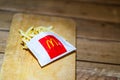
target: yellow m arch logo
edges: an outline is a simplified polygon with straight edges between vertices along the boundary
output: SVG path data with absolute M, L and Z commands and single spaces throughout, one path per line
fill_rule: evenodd
M 48 39 L 50 40 L 46 40 L 46 43 L 49 49 L 52 49 L 50 48 L 55 46 L 55 45 L 59 46 L 58 45 L 57 41 L 53 38 Z

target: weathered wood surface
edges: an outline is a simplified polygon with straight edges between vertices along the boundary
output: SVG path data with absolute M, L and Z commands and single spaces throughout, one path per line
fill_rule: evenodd
M 112 65 L 100 64 L 87 62 L 83 62 L 77 61 L 77 72 L 78 76 L 77 74 L 77 80 L 119 80 L 115 77 L 119 77 L 120 76 L 120 72 L 119 74 L 120 71 L 119 68 L 120 68 L 118 64 L 118 66 Z M 115 76 L 113 77 L 108 77 L 110 76 Z M 107 76 L 104 76 L 105 75 Z
M 59 0 L 61 1 L 55 0 L 51 0 L 53 1 L 47 0 L 39 0 L 41 1 L 37 0 L 33 1 L 34 0 L 18 0 L 10 2 L 8 1 L 10 0 L 0 0 L 0 8 L 1 10 L 5 10 L 17 12 L 25 12 L 32 13 L 30 12 L 34 13 L 47 15 L 62 16 L 78 18 L 93 20 L 98 20 L 110 22 L 114 22 L 119 23 L 120 21 L 120 7 L 118 6 L 110 6 L 102 5 L 98 4 L 81 2 L 71 1 L 65 1 Z
M 98 72 L 103 72 L 105 69 L 108 76 L 109 72 L 114 74 L 113 75 L 115 76 L 115 73 L 119 73 L 120 69 L 120 53 L 120 26 L 120 11 L 119 13 L 120 7 L 120 1 L 118 0 L 105 0 L 107 1 L 101 0 L 100 1 L 94 0 L 70 0 L 72 1 L 67 0 L 57 1 L 58 0 L 46 1 L 40 1 L 39 3 L 39 0 L 34 1 L 30 0 L 30 2 L 20 0 L 12 1 L 10 4 L 8 0 L 0 0 L 0 56 L 3 56 L 0 58 L 2 61 L 6 45 L 6 41 L 9 34 L 9 30 L 13 14 L 19 12 L 29 13 L 33 13 L 43 15 L 56 16 L 60 16 L 66 18 L 72 18 L 77 24 L 77 78 L 84 74 L 89 76 L 91 74 L 85 74 L 83 72 L 81 73 L 83 67 L 84 69 L 84 71 L 89 72 L 88 68 L 89 69 L 90 68 L 90 71 L 94 71 L 94 69 L 98 69 Z M 105 80 L 106 77 L 102 76 L 104 77 L 100 77 L 100 80 Z M 91 80 L 96 80 L 95 77 L 96 75 L 93 76 L 94 79 L 88 79 Z M 66 8 L 63 6 L 66 5 Z M 94 67 L 91 68 L 91 65 L 92 66 Z M 81 80 L 83 80 L 84 76 Z M 72 8 L 70 7 L 71 5 L 72 7 Z M 116 80 L 118 79 L 113 79 Z
M 75 20 L 77 24 L 77 55 L 77 59 L 78 61 L 77 66 L 77 71 L 79 71 L 77 76 L 79 77 L 79 75 L 83 74 L 84 74 L 85 76 L 87 71 L 90 72 L 88 71 L 90 70 L 86 70 L 86 72 L 83 72 L 80 74 L 80 73 L 83 69 L 80 68 L 86 67 L 83 70 L 91 68 L 91 72 L 98 68 L 98 72 L 95 73 L 102 72 L 101 67 L 99 70 L 99 63 L 94 63 L 94 66 L 92 63 L 86 62 L 88 63 L 84 62 L 83 63 L 78 60 L 85 60 L 90 61 L 92 60 L 93 62 L 95 61 L 100 62 L 104 62 L 105 59 L 106 61 L 106 63 L 114 63 L 119 62 L 119 60 L 115 61 L 118 56 L 118 60 L 119 59 L 119 55 L 116 54 L 119 54 L 119 33 L 118 35 L 119 31 L 119 24 L 115 24 L 100 22 L 96 21 L 82 20 L 76 20 L 75 18 Z M 1 44 L 0 47 L 0 52 L 4 52 L 6 42 L 9 32 L 9 28 L 11 21 L 6 20 L 12 18 L 13 15 L 11 13 L 7 15 L 5 11 L 2 16 L 3 16 L 4 20 L 3 23 L 7 24 L 5 25 L 1 25 L 0 31 L 2 35 L 0 35 L 1 39 L 0 40 Z M 110 66 L 111 65 L 104 64 L 106 65 L 101 65 L 101 66 L 103 69 L 104 70 L 108 69 L 105 75 L 107 75 L 110 71 L 113 71 L 113 73 L 111 72 L 111 74 L 115 76 L 115 73 L 120 70 L 119 66 L 117 65 Z M 115 53 L 111 52 L 112 48 L 116 48 Z M 114 41 L 116 46 L 112 47 L 111 41 L 112 43 L 112 40 L 114 44 Z M 106 42 L 103 41 L 110 40 L 111 42 L 106 43 Z M 3 59 L 3 54 L 1 54 L 1 59 Z M 102 52 L 99 50 L 103 50 L 104 53 L 100 53 Z M 90 68 L 92 64 L 93 66 L 94 67 Z M 106 77 L 103 78 L 103 79 L 104 80 Z M 9 21 L 6 23 L 4 22 Z M 104 57 L 102 56 L 107 55 Z M 1 21 L 2 19 L 2 18 L 0 19 Z M 103 33 L 100 32 L 103 31 Z M 116 44 L 117 41 L 118 44 Z M 109 61 L 113 60 L 112 61 L 112 62 Z M 78 66 L 78 65 L 82 65 L 80 66 Z M 108 48 L 110 49 L 105 49 Z M 111 57 L 114 56 L 116 57 Z M 111 46 L 109 46 L 110 44 Z M 8 15 L 10 16 L 7 16 Z M 110 30 L 107 30 L 108 29 Z M 106 35 L 103 35 L 104 34 Z M 111 36 L 112 35 L 114 36 Z M 87 43 L 89 44 L 86 44 Z M 107 46 L 109 47 L 106 47 Z M 98 54 L 100 55 L 97 55 Z M 107 56 L 108 55 L 110 56 Z M 109 67 L 109 70 L 108 68 Z

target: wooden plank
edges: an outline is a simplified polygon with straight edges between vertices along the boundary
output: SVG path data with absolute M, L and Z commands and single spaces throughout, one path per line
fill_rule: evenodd
M 78 52 L 77 56 L 77 60 L 84 60 L 91 61 L 100 62 L 109 63 L 120 64 L 120 54 L 119 56 L 120 50 L 119 51 L 120 47 L 120 42 L 105 41 L 101 41 L 92 39 L 81 38 L 77 38 L 77 46 L 78 44 L 77 49 L 77 54 Z
M 103 22 L 98 21 L 86 20 L 80 19 L 82 20 L 78 19 L 80 20 L 76 20 L 77 26 L 77 38 L 86 38 L 90 39 L 105 40 L 111 41 L 115 42 L 113 41 L 119 42 L 120 40 L 120 34 L 119 36 L 120 32 L 120 26 L 119 28 L 120 24 L 110 23 L 105 22 L 101 21 Z
M 79 80 L 118 80 L 120 79 L 116 77 L 106 76 L 101 76 L 93 75 L 85 73 L 81 73 L 84 74 L 80 77 L 76 79 Z
M 84 74 L 85 76 L 86 74 L 86 78 L 87 76 L 91 79 L 89 80 L 96 80 L 103 77 L 103 79 L 101 80 L 107 80 L 104 78 L 107 78 L 107 76 L 113 76 L 113 79 L 116 77 L 120 78 L 120 65 L 115 65 L 103 64 L 95 63 L 87 62 L 77 61 L 77 78 L 78 80 L 82 78 Z M 93 76 L 94 79 L 92 79 Z M 96 78 L 98 79 L 95 79 Z
M 9 31 L 10 26 L 12 17 L 13 16 L 13 12 L 1 11 L 0 12 L 0 52 L 4 52 L 6 45 L 6 41 L 8 37 Z
M 119 26 L 120 24 L 108 23 L 102 22 L 81 20 L 77 20 L 76 23 L 77 21 L 77 54 L 78 52 L 77 56 L 77 60 L 84 60 L 91 61 L 102 62 L 109 63 L 120 64 L 119 59 L 120 56 L 118 54 L 120 53 L 119 48 L 120 50 L 120 28 Z
M 86 2 L 99 4 L 103 4 L 108 5 L 106 4 L 111 5 L 120 5 L 120 1 L 118 0 L 74 0 L 77 1 Z
M 4 31 L 0 31 L 0 52 L 4 52 L 5 50 L 6 45 L 6 41 L 8 37 L 9 32 Z
M 0 71 L 2 66 L 4 54 L 0 52 Z
M 55 0 L 51 1 L 47 0 L 38 0 L 32 1 L 34 0 L 29 0 L 29 3 L 28 0 L 25 1 L 21 0 L 11 1 L 13 2 L 7 3 L 10 1 L 6 0 L 0 0 L 0 8 L 1 10 L 5 10 L 19 12 L 24 12 L 35 13 L 51 15 L 62 16 L 68 17 L 79 18 L 93 20 L 97 20 L 111 22 L 120 23 L 120 14 L 119 16 L 120 11 L 120 7 L 118 6 L 109 6 L 97 4 L 91 3 L 80 2 L 72 1 L 59 1 Z
M 6 44 L 6 42 L 8 35 L 9 31 L 8 33 L 9 29 L 9 28 L 13 14 L 12 12 L 2 11 L 0 11 L 0 52 L 4 52 Z
M 30 52 L 23 49 L 22 50 L 22 45 L 20 45 L 21 41 L 19 33 L 17 31 L 20 29 L 25 30 L 29 28 L 29 27 L 35 25 L 33 26 L 45 25 L 43 26 L 53 25 L 54 27 L 54 31 L 61 35 L 62 36 L 66 38 L 71 44 L 75 45 L 75 23 L 71 20 L 62 18 L 54 17 L 42 16 L 36 15 L 18 14 L 14 16 L 10 31 L 10 35 L 8 40 L 8 44 L 5 52 L 5 56 L 1 72 L 1 79 L 6 80 L 10 79 L 13 80 L 21 79 L 22 80 L 32 79 L 39 80 L 39 79 L 46 80 L 74 80 L 75 78 L 75 52 L 71 53 L 70 55 L 66 56 L 65 57 L 58 60 L 44 67 L 40 67 L 36 59 Z M 62 34 L 61 32 L 62 30 Z M 11 79 L 10 77 L 11 75 Z M 68 33 L 70 34 L 67 34 Z
M 6 11 L 0 11 L 0 31 L 9 31 L 9 29 L 13 15 L 15 13 Z

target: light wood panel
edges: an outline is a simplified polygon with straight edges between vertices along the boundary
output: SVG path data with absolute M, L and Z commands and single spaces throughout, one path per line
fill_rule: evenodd
M 2 10 L 6 10 L 16 12 L 25 12 L 32 13 L 30 12 L 34 13 L 47 15 L 62 16 L 68 17 L 79 18 L 91 20 L 98 20 L 102 21 L 111 22 L 119 23 L 120 21 L 120 7 L 118 6 L 109 6 L 97 4 L 85 2 L 68 1 L 60 1 L 54 0 L 56 1 L 45 0 L 41 1 L 37 0 L 33 1 L 34 0 L 24 0 L 26 1 L 21 0 L 17 0 L 10 2 L 8 1 L 10 0 L 0 0 L 0 9 Z
M 31 79 L 40 80 L 38 79 L 46 80 L 50 79 L 51 80 L 75 80 L 75 52 L 73 52 L 67 56 L 64 57 L 56 61 L 55 62 L 43 67 L 40 67 L 40 65 L 36 59 L 30 51 L 22 49 L 22 45 L 20 45 L 21 41 L 20 36 L 18 32 L 19 29 L 25 30 L 29 28 L 31 26 L 38 26 L 42 25 L 46 26 L 53 25 L 54 27 L 54 32 L 56 32 L 60 35 L 64 37 L 68 41 L 75 46 L 75 37 L 76 33 L 75 26 L 76 28 L 74 21 L 73 21 L 69 19 L 60 18 L 56 17 L 40 16 L 41 15 L 16 14 L 13 19 L 13 21 L 10 30 L 10 34 L 8 40 L 8 42 L 5 53 L 5 56 L 1 70 L 1 79 L 4 80 L 17 80 L 15 79 L 27 80 Z M 8 77 L 12 76 L 11 77 L 11 78 Z M 66 30 L 67 28 L 67 32 Z M 61 32 L 62 30 L 62 34 Z M 68 33 L 70 34 L 67 34 Z

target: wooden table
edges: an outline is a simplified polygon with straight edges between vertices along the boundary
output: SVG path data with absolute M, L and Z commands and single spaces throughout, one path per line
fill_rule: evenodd
M 74 19 L 77 25 L 77 54 L 76 65 L 77 63 L 76 71 L 77 75 L 76 79 L 79 80 L 118 80 L 120 77 L 120 1 L 116 0 L 105 1 L 103 0 L 98 1 L 94 0 L 70 0 L 72 1 L 66 0 L 59 0 L 61 1 L 53 0 L 43 0 L 45 1 L 39 0 L 24 0 L 26 1 L 20 0 L 11 1 L 7 0 L 0 0 L 0 66 L 2 65 L 4 53 L 6 45 L 6 42 L 9 34 L 9 30 L 12 18 L 15 13 L 30 13 L 42 15 L 52 16 L 56 16 L 66 18 Z

